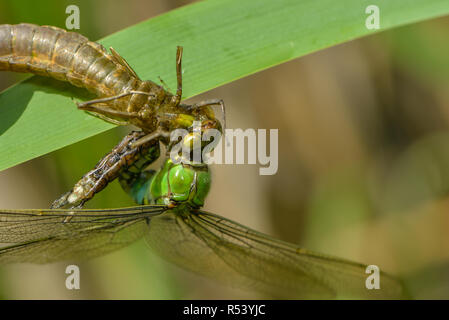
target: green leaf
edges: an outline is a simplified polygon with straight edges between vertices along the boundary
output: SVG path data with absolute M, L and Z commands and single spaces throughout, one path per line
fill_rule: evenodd
M 115 33 L 100 41 L 107 47 L 112 46 L 121 54 L 143 79 L 156 79 L 160 75 L 171 87 L 175 89 L 175 53 L 177 44 L 184 46 L 183 68 L 185 97 L 192 96 L 256 72 L 330 46 L 394 27 L 444 15 L 449 13 L 449 2 L 445 0 L 339 0 L 212 0 L 195 3 L 178 9 Z M 0 93 L 0 170 L 4 169 L 76 142 L 109 129 L 113 126 L 76 109 L 71 97 L 78 99 L 88 99 L 86 93 L 67 84 L 41 77 L 33 77 Z M 380 8 L 380 30 L 369 30 L 365 27 L 366 7 L 374 3 Z

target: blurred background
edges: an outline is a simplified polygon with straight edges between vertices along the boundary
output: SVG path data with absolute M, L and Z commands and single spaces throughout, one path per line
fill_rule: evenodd
M 383 270 L 402 277 L 414 298 L 449 299 L 449 41 L 449 18 L 442 18 L 386 32 L 334 47 L 281 65 L 234 82 L 191 99 L 195 102 L 209 98 L 223 98 L 227 107 L 227 124 L 229 128 L 279 129 L 279 167 L 276 175 L 259 176 L 259 165 L 216 165 L 212 167 L 213 185 L 205 209 L 281 239 L 298 244 L 308 249 L 368 264 L 376 264 Z M 134 245 L 103 257 L 84 262 L 74 262 L 81 267 L 81 290 L 68 291 L 65 287 L 65 263 L 46 265 L 13 265 L 0 267 L 0 298 L 5 299 L 218 299 L 261 298 L 260 294 L 225 287 L 172 265 L 153 254 L 142 240 Z M 0 173 L 0 208 L 47 208 L 53 200 L 66 191 L 127 133 L 130 128 L 118 128 Z M 81 34 L 96 40 L 131 25 L 191 2 L 174 0 L 84 1 L 42 1 L 0 1 L 0 24 L 25 22 L 65 27 L 65 6 L 76 3 L 81 11 Z M 133 203 L 115 181 L 88 204 L 89 209 L 129 206 Z M 0 76 L 0 91 L 19 81 L 27 75 L 2 72 Z

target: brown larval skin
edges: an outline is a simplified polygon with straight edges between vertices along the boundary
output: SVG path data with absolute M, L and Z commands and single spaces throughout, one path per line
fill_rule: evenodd
M 222 100 L 212 100 L 191 106 L 180 103 L 182 92 L 182 73 L 181 66 L 182 48 L 178 47 L 176 65 L 178 88 L 175 95 L 151 81 L 142 81 L 122 57 L 112 49 L 110 54 L 102 45 L 90 41 L 82 35 L 51 26 L 40 26 L 25 23 L 16 25 L 0 25 L 0 71 L 8 71 L 28 73 L 51 77 L 87 89 L 97 95 L 98 99 L 78 104 L 78 108 L 92 112 L 104 120 L 119 124 L 133 124 L 143 130 L 129 134 L 69 191 L 54 202 L 51 208 L 58 208 L 68 205 L 80 207 L 113 180 L 120 176 L 124 182 L 135 177 L 144 167 L 140 163 L 149 164 L 159 157 L 159 140 L 169 146 L 169 133 L 176 129 L 184 129 L 191 130 L 193 121 L 200 121 L 202 130 L 215 129 L 222 130 L 220 122 L 216 120 L 210 106 L 221 105 L 224 111 L 224 106 Z
M 200 121 L 210 119 L 212 114 L 180 104 L 174 95 L 152 81 L 141 81 L 129 65 L 117 54 L 109 54 L 104 47 L 75 32 L 69 32 L 53 26 L 40 26 L 24 23 L 16 25 L 0 25 L 0 71 L 10 71 L 28 73 L 51 77 L 63 81 L 67 81 L 76 86 L 85 88 L 94 93 L 100 98 L 117 96 L 131 91 L 138 91 L 147 94 L 131 94 L 94 105 L 126 113 L 139 115 L 134 117 L 106 116 L 110 118 L 123 120 L 140 128 L 147 133 L 152 132 L 157 129 L 167 131 L 186 126 L 176 118 L 179 114 L 190 114 Z M 88 107 L 83 109 L 101 113 Z

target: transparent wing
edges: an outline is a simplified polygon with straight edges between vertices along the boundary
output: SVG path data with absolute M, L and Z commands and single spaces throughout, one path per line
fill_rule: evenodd
M 144 236 L 151 247 L 168 260 L 194 272 L 214 278 L 231 285 L 246 288 L 252 288 L 282 298 L 346 298 L 393 299 L 403 298 L 401 285 L 399 281 L 383 273 L 380 274 L 380 290 L 368 290 L 365 286 L 366 279 L 369 275 L 365 273 L 366 266 L 348 261 L 312 253 L 288 243 L 274 239 L 224 218 L 204 212 L 194 213 L 169 211 L 152 219 L 149 226 L 150 232 Z
M 14 245 L 0 247 L 0 264 L 25 262 L 36 263 L 46 263 L 71 259 L 86 259 L 96 257 L 124 247 L 141 238 L 148 230 L 147 220 L 156 215 L 160 214 L 167 209 L 163 206 L 142 206 L 138 207 L 105 210 L 75 210 L 71 209 L 63 210 L 0 210 L 0 243 L 14 243 Z

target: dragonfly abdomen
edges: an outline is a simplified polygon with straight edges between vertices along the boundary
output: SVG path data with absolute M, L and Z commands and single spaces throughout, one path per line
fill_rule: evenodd
M 68 82 L 78 87 L 83 87 L 101 97 L 116 96 L 122 93 L 133 91 L 147 92 L 148 96 L 140 94 L 124 96 L 123 98 L 113 100 L 108 103 L 113 109 L 131 112 L 139 110 L 152 96 L 157 96 L 156 102 L 164 101 L 166 93 L 161 87 L 150 81 L 141 81 L 129 66 L 125 66 L 122 61 L 107 52 L 103 46 L 95 42 L 90 41 L 85 37 L 77 33 L 50 26 L 39 26 L 25 23 L 16 25 L 0 25 L 0 71 L 9 71 L 34 74 L 51 77 L 55 79 Z
M 95 167 L 82 177 L 75 185 L 72 189 L 53 202 L 51 208 L 60 208 L 67 205 L 74 207 L 80 207 L 97 193 L 104 189 L 108 184 L 119 176 L 123 179 L 126 175 L 131 182 L 131 177 L 140 172 L 153 162 L 159 158 L 160 152 L 159 141 L 150 141 L 137 147 L 131 145 L 146 134 L 141 131 L 133 131 L 124 138 L 112 151 L 107 154 L 97 163 Z

